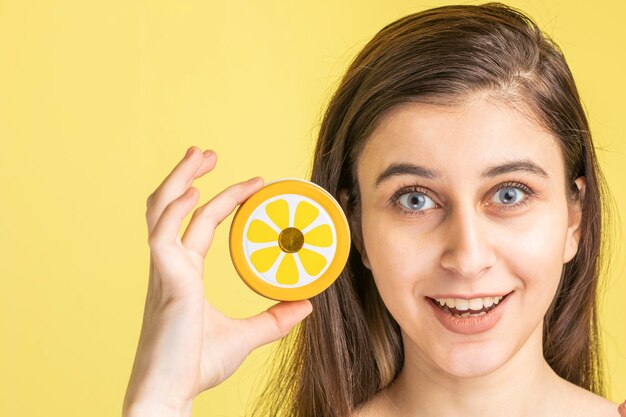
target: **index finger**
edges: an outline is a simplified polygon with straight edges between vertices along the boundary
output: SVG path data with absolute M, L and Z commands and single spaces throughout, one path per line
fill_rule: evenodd
M 217 155 L 212 151 L 208 150 L 203 153 L 199 152 L 199 148 L 192 146 L 184 157 L 175 167 L 159 186 L 148 198 L 147 203 L 146 218 L 148 225 L 148 232 L 151 233 L 167 205 L 185 193 L 195 179 L 203 175 L 214 168 L 217 161 Z

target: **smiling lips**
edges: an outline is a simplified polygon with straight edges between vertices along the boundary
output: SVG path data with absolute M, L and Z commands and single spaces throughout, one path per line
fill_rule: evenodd
M 443 310 L 456 317 L 462 318 L 472 316 L 479 316 L 485 314 L 496 307 L 506 296 L 486 297 L 481 297 L 469 299 L 453 298 L 428 298 L 440 308 Z
M 485 332 L 493 328 L 501 318 L 508 304 L 509 297 L 514 292 L 512 291 L 504 296 L 488 297 L 478 297 L 470 299 L 452 298 L 436 298 L 426 297 L 432 307 L 435 316 L 440 323 L 448 330 L 455 333 L 467 335 Z

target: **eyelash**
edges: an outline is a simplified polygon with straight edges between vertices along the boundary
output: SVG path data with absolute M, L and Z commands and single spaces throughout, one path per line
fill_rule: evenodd
M 530 203 L 535 194 L 536 193 L 525 184 L 516 180 L 500 184 L 496 190 L 491 194 L 495 194 L 501 190 L 507 188 L 517 188 L 523 191 L 527 195 L 519 202 L 512 205 L 501 204 L 507 208 L 503 208 L 503 210 L 508 211 L 515 210 Z M 406 215 L 416 217 L 424 215 L 427 210 L 414 211 L 408 210 L 398 203 L 398 201 L 402 195 L 413 192 L 419 193 L 430 197 L 424 188 L 413 185 L 411 186 L 404 187 L 399 190 L 390 198 L 390 202 L 401 212 Z

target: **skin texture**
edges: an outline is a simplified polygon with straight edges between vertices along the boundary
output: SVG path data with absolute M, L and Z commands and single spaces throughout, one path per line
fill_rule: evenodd
M 387 114 L 368 140 L 357 160 L 357 174 L 362 199 L 361 244 L 357 243 L 364 263 L 372 272 L 383 301 L 401 327 L 405 351 L 405 364 L 397 380 L 363 408 L 362 415 L 445 416 L 473 415 L 501 417 L 505 409 L 508 416 L 617 416 L 617 405 L 561 379 L 549 367 L 542 354 L 542 320 L 556 292 L 563 265 L 575 256 L 580 238 L 580 209 L 567 205 L 563 157 L 556 138 L 541 130 L 522 114 L 483 93 L 453 107 L 414 103 L 404 104 Z M 425 296 L 440 294 L 506 294 L 512 291 L 506 312 L 494 329 L 480 334 L 462 335 L 450 332 L 437 321 Z M 513 160 L 531 160 L 549 174 L 546 178 L 526 172 L 511 172 L 487 178 L 480 177 L 483 170 Z M 434 179 L 408 174 L 391 177 L 376 186 L 376 178 L 392 163 L 409 163 L 439 171 L 439 178 Z M 393 194 L 409 186 L 418 188 L 403 191 L 405 197 L 392 203 Z M 575 181 L 580 191 L 584 193 L 585 182 L 583 176 Z M 511 182 L 525 184 L 533 193 L 529 193 Z M 528 204 L 513 207 L 524 199 Z M 410 213 L 400 212 L 402 206 Z

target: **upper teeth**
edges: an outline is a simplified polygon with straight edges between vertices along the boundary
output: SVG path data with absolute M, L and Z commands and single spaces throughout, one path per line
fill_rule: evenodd
M 435 299 L 442 307 L 446 305 L 450 308 L 454 308 L 458 310 L 479 310 L 484 307 L 488 308 L 495 304 L 496 305 L 502 300 L 503 296 L 496 297 L 489 297 L 470 299 L 469 300 L 465 299 L 450 298 L 442 299 Z

